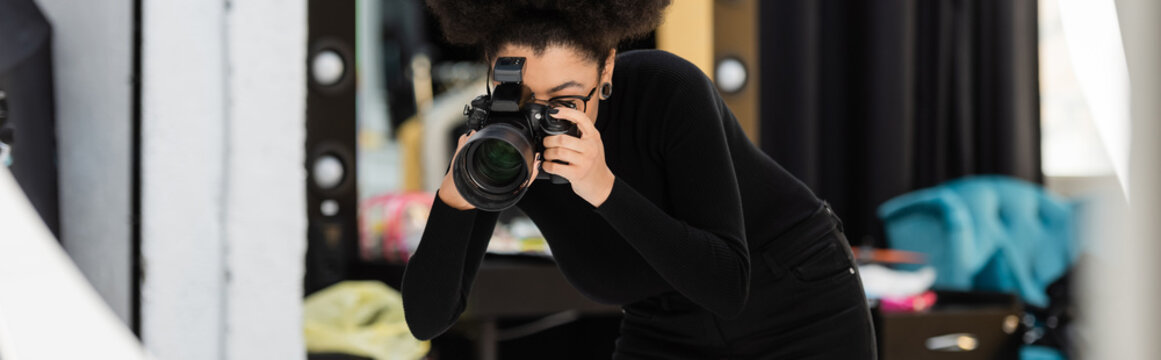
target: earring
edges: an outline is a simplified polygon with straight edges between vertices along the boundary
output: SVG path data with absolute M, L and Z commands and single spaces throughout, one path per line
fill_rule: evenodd
M 609 99 L 612 94 L 612 84 L 609 82 L 603 82 L 600 87 L 600 91 L 599 95 L 601 100 L 605 100 Z

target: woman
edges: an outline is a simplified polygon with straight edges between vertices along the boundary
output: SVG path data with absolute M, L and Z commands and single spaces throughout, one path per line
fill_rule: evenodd
M 576 288 L 595 301 L 623 305 L 624 316 L 614 358 L 801 358 L 874 359 L 875 345 L 867 304 L 838 218 L 812 192 L 749 141 L 711 83 L 693 64 L 662 51 L 637 51 L 616 55 L 616 43 L 656 28 L 669 1 L 478 1 L 428 0 L 451 42 L 481 46 L 489 62 L 501 57 L 525 57 L 524 83 L 538 101 L 565 98 L 577 107 L 557 106 L 553 116 L 576 123 L 583 136 L 551 136 L 544 139 L 543 159 L 563 162 L 543 161 L 543 171 L 567 178 L 568 184 L 535 181 L 517 205 L 537 224 L 548 242 L 561 271 Z M 449 172 L 438 191 L 424 236 L 406 270 L 402 287 L 406 318 L 414 336 L 431 339 L 449 328 L 459 317 L 497 219 L 496 213 L 474 209 L 458 192 Z

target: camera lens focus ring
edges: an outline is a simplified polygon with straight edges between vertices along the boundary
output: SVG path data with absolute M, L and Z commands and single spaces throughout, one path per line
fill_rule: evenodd
M 453 166 L 453 178 L 456 188 L 464 199 L 479 209 L 490 211 L 499 211 L 515 205 L 525 193 L 534 159 L 534 148 L 525 131 L 506 123 L 496 123 L 484 127 L 469 139 L 462 149 Z

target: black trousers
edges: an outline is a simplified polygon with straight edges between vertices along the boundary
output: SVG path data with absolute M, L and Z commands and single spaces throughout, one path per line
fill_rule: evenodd
M 763 247 L 751 250 L 751 288 L 747 304 L 739 316 L 729 319 L 720 318 L 673 291 L 625 306 L 620 335 L 613 359 L 875 359 L 877 355 L 873 326 L 864 292 L 850 248 L 842 231 L 841 222 L 825 204 L 814 214 Z

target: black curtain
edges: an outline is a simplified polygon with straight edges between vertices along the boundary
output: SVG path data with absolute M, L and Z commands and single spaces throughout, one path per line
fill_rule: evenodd
M 883 246 L 882 227 L 874 211 L 891 197 L 967 175 L 978 174 L 1003 174 L 1042 183 L 1040 155 L 1037 0 L 773 0 L 760 2 L 761 122 L 761 148 L 832 204 L 844 219 L 851 243 Z

